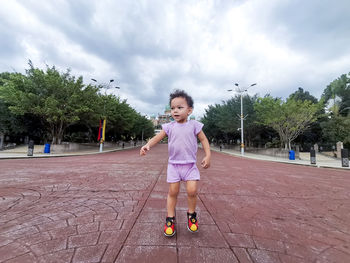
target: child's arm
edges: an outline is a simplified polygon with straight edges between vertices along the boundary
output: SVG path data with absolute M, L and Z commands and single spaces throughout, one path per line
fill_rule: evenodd
M 198 135 L 198 137 L 202 145 L 205 152 L 205 156 L 202 161 L 201 164 L 204 169 L 205 167 L 205 169 L 210 167 L 210 160 L 211 156 L 210 147 L 208 140 L 203 131 L 201 131 Z
M 141 156 L 146 155 L 146 152 L 150 150 L 151 146 L 152 147 L 162 140 L 166 135 L 165 131 L 163 130 L 162 129 L 160 133 L 156 135 L 148 141 L 146 145 L 143 146 L 140 150 L 140 154 Z

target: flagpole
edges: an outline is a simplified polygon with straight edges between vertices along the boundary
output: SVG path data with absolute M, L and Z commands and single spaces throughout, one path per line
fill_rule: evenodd
M 105 139 L 106 120 L 106 116 L 104 116 L 104 119 L 101 125 L 101 121 L 100 119 L 100 124 L 99 131 L 98 140 L 100 143 L 99 152 L 103 152 L 103 146 Z M 108 84 L 104 84 L 98 85 L 101 87 L 105 89 L 105 96 L 107 96 L 107 89 L 112 88 L 111 85 L 112 82 L 114 82 L 114 79 L 110 79 L 110 80 Z M 105 115 L 105 106 L 106 106 L 104 102 L 104 109 L 103 114 Z M 97 80 L 92 78 L 91 80 L 97 83 Z M 120 87 L 119 87 L 115 87 L 113 88 L 120 89 Z
M 98 140 L 100 144 L 99 151 L 100 152 L 104 151 L 103 150 L 103 122 L 101 119 L 100 122 L 98 134 Z
M 98 140 L 100 141 L 100 145 L 99 152 L 103 152 L 103 144 L 105 140 L 105 136 L 106 122 L 106 117 L 101 123 L 101 119 L 100 122 L 99 133 Z
M 101 138 L 100 145 L 99 152 L 103 152 L 103 143 Z

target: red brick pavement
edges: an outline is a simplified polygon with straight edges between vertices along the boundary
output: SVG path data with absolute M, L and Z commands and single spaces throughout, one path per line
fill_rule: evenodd
M 201 171 L 198 206 L 200 232 L 196 234 L 189 233 L 186 228 L 186 197 L 184 185 L 182 185 L 177 207 L 177 234 L 172 238 L 165 238 L 162 233 L 162 225 L 164 220 L 167 190 L 166 175 L 167 153 L 166 145 L 158 145 L 144 158 L 138 157 L 138 149 L 96 155 L 41 159 L 0 160 L 0 262 L 197 262 L 350 262 L 350 171 L 298 166 L 247 159 L 212 152 L 212 168 Z M 199 160 L 204 155 L 200 149 Z

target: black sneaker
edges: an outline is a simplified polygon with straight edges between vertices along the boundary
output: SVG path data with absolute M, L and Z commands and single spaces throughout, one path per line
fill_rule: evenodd
M 198 232 L 198 221 L 196 217 L 197 216 L 196 212 L 190 213 L 187 212 L 187 216 L 188 222 L 187 227 L 189 231 L 193 233 Z
M 176 232 L 175 227 L 175 217 L 167 217 L 166 220 L 166 222 L 164 226 L 164 235 L 168 237 L 170 237 L 174 236 Z

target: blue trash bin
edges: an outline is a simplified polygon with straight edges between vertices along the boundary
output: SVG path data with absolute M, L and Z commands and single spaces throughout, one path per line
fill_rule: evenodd
M 289 153 L 289 160 L 295 160 L 295 152 L 292 150 L 290 150 Z
M 45 144 L 44 149 L 44 153 L 50 153 L 50 144 Z

